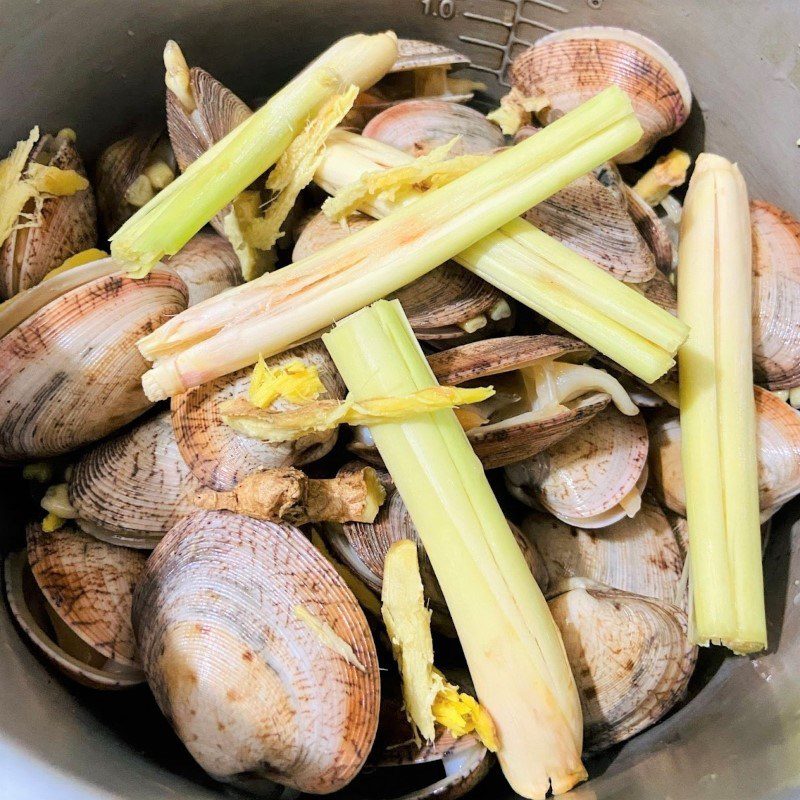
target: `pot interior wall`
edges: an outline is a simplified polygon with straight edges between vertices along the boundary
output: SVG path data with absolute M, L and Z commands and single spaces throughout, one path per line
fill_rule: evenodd
M 373 0 L 173 0 L 105 1 L 5 0 L 0 49 L 4 77 L 0 117 L 4 151 L 36 123 L 46 130 L 74 127 L 81 150 L 89 156 L 138 121 L 163 116 L 162 49 L 165 39 L 175 38 L 190 57 L 248 100 L 263 98 L 335 38 L 356 30 L 394 29 L 401 35 L 437 40 L 461 50 L 486 69 L 501 71 L 506 57 L 549 29 L 584 24 L 621 25 L 639 30 L 663 44 L 685 68 L 697 98 L 691 121 L 676 139 L 695 154 L 704 147 L 740 161 L 752 194 L 800 214 L 800 161 L 795 143 L 800 130 L 800 14 L 795 0 L 775 0 L 758 6 L 744 0 L 663 3 L 658 0 Z M 800 552 L 791 526 L 800 513 L 796 502 L 778 516 L 766 558 L 771 651 L 759 659 L 727 659 L 695 698 L 663 724 L 635 739 L 598 767 L 601 774 L 569 795 L 580 800 L 645 800 L 690 796 L 699 800 L 800 798 L 800 677 Z M 195 800 L 231 794 L 201 775 L 152 710 L 144 689 L 113 697 L 67 688 L 24 646 L 2 605 L 0 616 L 0 797 L 68 800 L 106 797 L 157 800 L 172 796 Z M 19 539 L 22 489 L 5 480 L 2 547 L 7 550 Z M 477 797 L 511 796 L 500 779 L 478 787 Z M 487 99 L 505 91 L 493 72 L 476 72 L 473 77 L 487 81 Z

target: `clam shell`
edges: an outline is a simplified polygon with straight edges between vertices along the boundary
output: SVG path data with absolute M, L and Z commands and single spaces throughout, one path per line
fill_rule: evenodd
M 468 57 L 443 45 L 423 40 L 415 39 L 399 38 L 397 43 L 398 51 L 398 56 L 390 72 L 394 73 L 436 66 L 467 66 L 471 63 Z
M 638 142 L 615 158 L 618 163 L 628 163 L 636 161 L 649 152 L 657 141 L 679 129 L 689 117 L 692 100 L 688 80 L 676 61 L 655 42 L 633 31 L 610 27 L 582 27 L 558 31 L 543 37 L 514 60 L 510 72 L 512 84 L 526 96 L 547 95 L 551 109 L 566 113 L 611 84 L 617 85 L 628 94 L 645 133 Z
M 172 399 L 172 422 L 179 451 L 194 476 L 200 483 L 217 491 L 230 491 L 247 475 L 263 469 L 306 464 L 324 456 L 333 448 L 337 438 L 336 431 L 324 431 L 310 434 L 292 442 L 276 443 L 263 442 L 240 435 L 222 421 L 218 406 L 226 400 L 247 395 L 252 370 L 245 369 L 197 387 Z M 315 365 L 330 397 L 340 399 L 344 397 L 345 387 L 323 345 L 318 341 L 312 341 L 266 360 L 268 365 L 275 367 L 298 358 Z M 275 408 L 292 407 L 285 399 L 277 399 Z
M 509 327 L 513 320 L 512 315 L 496 321 L 490 319 L 494 309 L 506 299 L 503 293 L 453 262 L 447 262 L 401 289 L 393 295 L 402 305 L 416 336 L 424 341 L 456 342 L 471 338 L 459 325 L 483 316 L 487 323 L 473 332 L 472 338 L 493 335 L 501 327 Z M 348 218 L 348 230 L 320 212 L 309 220 L 298 237 L 293 254 L 293 260 L 297 261 L 315 253 L 324 247 L 372 224 L 372 220 L 360 213 Z
M 106 233 L 110 236 L 137 210 L 125 200 L 125 193 L 137 177 L 141 175 L 162 133 L 160 130 L 139 130 L 128 136 L 113 143 L 99 155 L 95 169 L 95 186 L 98 210 Z
M 190 86 L 198 107 L 188 116 L 179 100 L 170 90 L 166 91 L 166 109 L 168 133 L 179 168 L 183 171 L 202 154 L 252 114 L 250 108 L 232 92 L 207 72 L 194 66 L 190 71 Z M 220 235 L 224 235 L 224 218 L 232 207 L 226 206 L 212 219 L 210 223 Z
M 591 357 L 593 351 L 584 344 L 566 337 L 542 335 L 538 336 L 511 336 L 476 342 L 431 355 L 428 361 L 439 382 L 445 385 L 457 385 L 470 381 L 481 381 L 495 375 L 528 366 L 543 358 L 559 358 L 563 360 L 581 362 Z M 507 465 L 533 456 L 569 435 L 608 406 L 608 394 L 596 392 L 570 402 L 566 409 L 543 418 L 535 413 L 524 413 L 468 431 L 467 436 L 485 468 L 489 469 Z
M 505 139 L 499 128 L 487 120 L 485 116 L 470 107 L 442 100 L 426 99 L 399 101 L 372 118 L 364 128 L 363 135 L 385 143 L 416 157 L 427 154 L 433 149 L 460 137 L 449 152 L 450 157 L 490 152 L 505 145 Z
M 675 288 L 664 273 L 656 270 L 652 279 L 642 283 L 634 284 L 629 284 L 654 303 L 664 309 L 677 316 L 677 293 Z
M 684 697 L 696 658 L 696 649 L 688 643 L 686 614 L 678 607 L 658 600 L 597 586 L 570 590 L 549 601 L 549 608 L 561 632 L 566 652 L 578 687 L 584 719 L 584 752 L 595 753 L 627 739 L 656 722 Z
M 752 201 L 751 208 L 753 259 L 753 360 L 755 380 L 772 390 L 789 389 L 800 386 L 800 326 L 796 323 L 800 316 L 800 222 L 783 210 L 763 201 Z
M 627 185 L 622 183 L 624 189 L 628 210 L 637 228 L 653 254 L 657 270 L 666 275 L 670 274 L 676 266 L 674 260 L 677 255 L 668 231 L 664 223 L 652 207 Z
M 357 774 L 365 760 L 376 733 L 380 696 L 380 684 L 375 646 L 362 610 L 337 573 L 295 527 L 257 521 L 227 512 L 200 512 L 181 521 L 153 551 L 136 592 L 132 617 L 145 673 L 156 700 L 193 757 L 210 775 L 246 788 L 267 779 L 311 793 L 326 793 L 342 788 Z M 303 607 L 350 645 L 363 671 L 330 648 L 308 624 L 296 616 L 296 608 Z
M 657 272 L 655 258 L 629 212 L 626 200 L 615 189 L 603 183 L 591 172 L 574 181 L 548 199 L 528 210 L 522 217 L 619 279 L 633 284 L 651 280 Z
M 620 503 L 634 491 L 641 492 L 647 479 L 646 471 L 648 448 L 647 428 L 641 416 L 624 416 L 615 409 L 609 408 L 587 421 L 569 436 L 533 458 L 506 468 L 507 480 L 514 495 L 530 503 L 531 499 L 563 522 L 586 529 L 609 526 L 627 515 Z
M 561 593 L 559 586 L 565 580 L 576 577 L 585 578 L 612 588 L 676 604 L 676 590 L 681 577 L 684 557 L 669 521 L 657 505 L 644 503 L 634 518 L 626 518 L 600 531 L 586 530 L 570 526 L 546 515 L 534 514 L 526 518 L 522 526 L 524 534 L 530 538 L 538 550 L 548 576 L 547 598 Z
M 196 487 L 188 467 L 180 455 L 171 424 L 170 412 L 165 410 L 119 435 L 96 446 L 85 454 L 75 463 L 68 482 L 69 500 L 76 510 L 83 529 L 90 533 L 100 530 L 117 535 L 119 544 L 125 542 L 126 535 L 131 534 L 134 542 L 145 538 L 145 546 L 153 547 L 179 520 L 195 511 L 190 499 Z
M 757 420 L 756 429 L 758 448 L 759 502 L 761 510 L 769 516 L 790 499 L 800 493 L 800 413 L 771 392 L 754 386 Z M 680 450 L 681 444 L 681 432 L 679 419 L 675 413 L 665 413 L 654 417 L 649 426 L 651 445 L 650 465 L 653 478 L 653 488 L 662 503 L 677 514 L 685 517 L 685 492 Z
M 232 247 L 226 239 L 208 231 L 202 231 L 197 234 L 176 254 L 167 261 L 168 265 L 175 270 L 188 288 L 188 305 L 192 306 L 226 289 L 243 283 L 239 261 Z
M 149 366 L 136 349 L 135 342 L 186 307 L 186 287 L 174 273 L 158 268 L 144 279 L 135 280 L 120 272 L 85 283 L 46 304 L 0 339 L 0 403 L 5 413 L 0 425 L 0 458 L 7 460 L 51 457 L 74 449 L 112 433 L 151 406 L 141 387 L 141 377 Z
M 39 283 L 48 272 L 60 266 L 68 257 L 97 244 L 97 226 L 94 194 L 90 187 L 69 196 L 49 197 L 43 201 L 39 223 L 31 227 L 21 228 L 11 234 L 0 249 L 0 298 L 5 299 Z M 83 163 L 72 141 L 66 138 L 59 139 L 45 134 L 32 150 L 29 161 L 48 164 L 63 169 L 71 169 L 85 176 Z

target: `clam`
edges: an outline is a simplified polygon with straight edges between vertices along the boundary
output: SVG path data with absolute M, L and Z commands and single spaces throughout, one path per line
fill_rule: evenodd
M 624 191 L 629 213 L 643 238 L 647 243 L 653 255 L 657 271 L 666 276 L 671 274 L 677 265 L 677 247 L 673 246 L 673 241 L 666 223 L 656 213 L 654 209 L 629 187 L 620 181 Z
M 523 215 L 525 219 L 621 280 L 631 283 L 640 283 L 652 279 L 657 272 L 655 257 L 631 215 L 616 171 L 606 169 L 601 173 L 603 181 L 594 173 L 589 173 L 574 181 L 548 199 L 530 209 Z
M 399 697 L 382 697 L 377 737 L 365 769 L 352 789 L 355 796 L 372 798 L 390 797 L 394 800 L 456 800 L 475 787 L 489 771 L 495 760 L 475 735 L 469 734 L 456 738 L 447 730 L 437 725 L 435 741 L 419 745 L 415 740 Z M 458 675 L 457 682 L 462 687 L 470 682 Z M 437 776 L 430 775 L 436 764 L 440 765 Z
M 0 458 L 9 461 L 33 458 L 47 458 L 73 450 L 117 430 L 151 406 L 141 387 L 141 378 L 148 366 L 134 345 L 136 341 L 187 307 L 186 287 L 174 272 L 159 267 L 144 279 L 132 279 L 110 258 L 75 267 L 16 297 L 0 311 L 0 402 L 4 415 L 0 429 Z
M 588 579 L 611 588 L 676 604 L 676 590 L 681 577 L 684 559 L 675 533 L 663 511 L 655 504 L 644 502 L 638 514 L 631 519 L 625 518 L 599 531 L 587 530 L 571 526 L 544 514 L 532 514 L 522 524 L 523 533 L 535 544 L 548 578 L 546 596 L 551 597 L 559 593 L 563 582 L 575 577 Z
M 474 90 L 483 86 L 466 79 L 452 78 L 449 73 L 454 70 L 469 66 L 470 60 L 465 56 L 445 46 L 422 40 L 400 38 L 398 42 L 398 57 L 390 73 L 374 86 L 358 95 L 353 108 L 345 118 L 344 125 L 360 130 L 378 113 L 402 101 L 414 98 L 425 98 L 445 101 L 451 103 L 464 103 L 472 99 Z
M 759 501 L 763 519 L 772 515 L 778 508 L 800 492 L 800 413 L 772 393 L 754 386 L 757 421 L 758 466 L 759 480 Z M 684 483 L 681 461 L 681 430 L 678 415 L 669 412 L 657 415 L 649 425 L 651 445 L 650 463 L 654 489 L 665 506 L 681 516 L 686 516 Z
M 448 153 L 452 156 L 490 152 L 505 145 L 505 139 L 500 129 L 479 112 L 469 107 L 440 100 L 409 100 L 394 105 L 378 114 L 364 127 L 363 135 L 383 142 L 416 157 L 425 155 L 438 146 L 444 145 L 459 137 Z
M 479 424 L 468 428 L 467 436 L 486 469 L 522 461 L 546 449 L 586 423 L 605 408 L 612 399 L 629 413 L 638 413 L 617 382 L 606 373 L 583 365 L 594 352 L 581 342 L 561 336 L 539 335 L 535 336 L 511 336 L 471 343 L 429 356 L 428 361 L 439 382 L 446 385 L 493 385 L 497 393 L 479 406 L 461 408 L 462 422 L 474 416 Z
M 51 663 L 71 678 L 84 685 L 100 689 L 120 689 L 143 682 L 144 676 L 138 663 L 130 618 L 133 590 L 144 568 L 146 558 L 142 553 L 100 542 L 82 532 L 65 527 L 46 534 L 37 523 L 27 528 L 27 549 L 8 556 L 5 567 L 6 589 L 12 613 L 32 642 Z
M 384 562 L 389 549 L 394 542 L 405 539 L 413 541 L 417 544 L 420 572 L 426 596 L 433 613 L 432 622 L 439 632 L 451 636 L 455 635 L 444 596 L 410 515 L 400 495 L 391 484 L 388 475 L 384 473 L 387 496 L 373 523 L 361 523 L 327 524 L 324 528 L 324 535 L 333 555 L 348 567 L 371 589 L 380 595 L 383 579 Z M 547 579 L 540 557 L 529 541 L 513 524 L 509 523 L 528 564 L 535 577 L 544 584 Z M 352 470 L 362 468 L 364 463 L 352 462 L 344 466 L 342 470 Z
M 659 45 L 639 33 L 619 28 L 590 26 L 561 30 L 538 39 L 534 45 L 514 59 L 510 73 L 513 86 L 527 96 L 546 95 L 550 105 L 540 116 L 546 123 L 573 109 L 611 84 L 617 85 L 628 94 L 644 132 L 640 141 L 616 157 L 616 162 L 633 163 L 649 152 L 658 140 L 673 133 L 685 123 L 690 113 L 692 99 L 688 80 L 677 62 Z
M 574 578 L 572 587 L 548 601 L 549 608 L 559 628 L 580 695 L 584 724 L 584 752 L 595 753 L 627 739 L 656 722 L 684 697 L 696 658 L 696 649 L 688 642 L 686 613 L 678 607 L 663 601 L 613 589 Z
M 226 239 L 208 231 L 202 231 L 197 234 L 176 254 L 167 260 L 168 265 L 173 268 L 184 282 L 188 290 L 188 305 L 194 305 L 217 294 L 227 288 L 241 284 L 242 278 L 239 261 L 232 247 Z
M 0 299 L 6 299 L 39 283 L 47 273 L 58 267 L 69 257 L 83 250 L 94 247 L 97 241 L 97 227 L 94 195 L 90 187 L 70 195 L 45 198 L 32 224 L 27 223 L 13 231 L 0 248 Z M 83 163 L 75 147 L 73 133 L 64 131 L 54 136 L 44 134 L 30 152 L 28 164 L 35 163 L 75 171 L 85 177 Z M 35 201 L 31 200 L 23 210 L 23 214 L 33 213 Z
M 755 380 L 772 390 L 791 389 L 800 386 L 800 327 L 796 322 L 800 314 L 800 222 L 783 210 L 763 201 L 752 201 L 751 206 L 753 257 L 753 359 Z
M 441 345 L 494 335 L 509 330 L 513 322 L 513 309 L 503 293 L 453 262 L 447 262 L 393 294 L 400 301 L 417 338 Z M 347 230 L 320 212 L 307 222 L 297 240 L 292 257 L 297 261 L 346 236 L 371 224 L 372 220 L 360 213 L 349 218 Z
M 98 537 L 114 543 L 133 547 L 152 548 L 178 521 L 196 510 L 190 499 L 196 487 L 190 471 L 180 455 L 173 431 L 169 411 L 165 410 L 107 441 L 102 442 L 81 456 L 73 466 L 68 481 L 68 496 L 81 528 Z
M 179 522 L 152 552 L 134 597 L 132 617 L 142 665 L 156 700 L 193 757 L 213 777 L 257 792 L 271 781 L 310 793 L 328 793 L 344 787 L 363 766 L 376 733 L 380 698 L 380 683 L 375 645 L 362 611 L 338 574 L 295 527 L 252 520 L 229 512 L 200 512 Z
M 175 158 L 166 136 L 160 130 L 140 130 L 111 144 L 98 157 L 95 172 L 95 183 L 98 209 L 107 234 L 111 235 L 139 208 L 174 179 L 176 171 Z
M 606 409 L 575 430 L 569 437 L 558 442 L 537 456 L 506 466 L 506 482 L 510 492 L 521 501 L 533 506 L 540 506 L 563 522 L 584 529 L 606 527 L 628 516 L 632 517 L 640 510 L 642 493 L 647 481 L 648 434 L 641 416 L 624 416 L 614 409 Z
M 315 432 L 292 442 L 276 443 L 263 442 L 240 435 L 222 421 L 218 406 L 225 400 L 246 395 L 250 381 L 251 369 L 245 369 L 215 380 L 172 398 L 172 421 L 179 451 L 195 478 L 202 484 L 217 491 L 230 491 L 246 476 L 256 471 L 269 468 L 307 464 L 327 454 L 336 442 L 336 431 Z M 311 341 L 266 360 L 269 366 L 274 367 L 298 359 L 315 366 L 330 398 L 339 399 L 344 398 L 345 388 L 326 350 L 319 341 Z M 286 399 L 279 398 L 274 405 L 278 409 L 293 407 Z

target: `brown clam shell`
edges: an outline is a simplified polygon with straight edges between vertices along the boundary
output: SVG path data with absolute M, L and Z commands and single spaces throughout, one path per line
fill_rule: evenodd
M 209 231 L 202 231 L 197 234 L 176 254 L 168 259 L 167 264 L 176 271 L 188 288 L 188 305 L 192 306 L 219 293 L 225 289 L 242 284 L 242 277 L 239 261 L 230 243 L 224 238 Z
M 755 380 L 772 390 L 789 389 L 800 386 L 800 326 L 796 323 L 800 316 L 800 222 L 782 209 L 763 201 L 752 201 L 751 208 L 753 259 L 753 363 Z
M 135 342 L 186 307 L 186 287 L 174 273 L 158 268 L 145 278 L 136 280 L 120 272 L 85 283 L 50 302 L 0 339 L 0 402 L 5 412 L 0 424 L 0 458 L 10 460 L 45 458 L 64 453 L 103 437 L 123 426 L 151 406 L 141 387 L 141 378 L 148 366 L 136 348 Z
M 97 239 L 97 226 L 95 200 L 91 187 L 71 195 L 50 197 L 43 201 L 38 223 L 32 227 L 25 227 L 12 232 L 0 249 L 0 299 L 6 299 L 39 283 L 48 272 L 60 266 L 69 257 L 81 251 L 95 246 Z M 83 163 L 72 141 L 66 137 L 58 138 L 44 134 L 32 150 L 29 161 L 45 164 L 66 170 L 74 170 L 82 175 L 86 175 Z
M 621 183 L 624 189 L 628 210 L 637 228 L 653 254 L 657 270 L 666 275 L 671 274 L 674 269 L 673 259 L 676 254 L 670 236 L 664 223 L 651 206 L 626 184 Z
M 183 520 L 164 538 L 151 555 L 134 597 L 132 617 L 145 673 L 156 700 L 193 757 L 211 776 L 247 788 L 267 779 L 311 793 L 327 793 L 344 787 L 363 766 L 376 733 L 380 698 L 380 682 L 374 642 L 362 610 L 338 574 L 295 527 L 254 520 L 227 512 L 200 512 Z M 314 628 L 296 614 L 300 607 L 351 647 L 358 664 L 351 663 L 324 640 Z
M 543 37 L 514 60 L 510 73 L 512 84 L 526 96 L 547 95 L 552 110 L 567 113 L 611 84 L 617 85 L 628 94 L 644 131 L 642 139 L 615 158 L 618 163 L 633 163 L 650 151 L 657 141 L 679 129 L 688 118 L 691 107 L 691 92 L 685 74 L 671 56 L 655 42 L 633 31 L 609 27 L 581 27 L 558 31 Z
M 262 469 L 306 464 L 326 455 L 336 443 L 336 431 L 317 432 L 291 442 L 277 443 L 263 442 L 240 435 L 222 421 L 219 405 L 226 400 L 247 395 L 252 370 L 245 369 L 197 387 L 172 399 L 172 421 L 179 450 L 194 476 L 200 483 L 217 491 L 230 491 L 247 475 Z M 345 394 L 345 387 L 320 341 L 312 341 L 266 360 L 269 366 L 275 367 L 298 358 L 316 365 L 329 397 L 340 400 Z M 283 398 L 276 401 L 276 408 L 291 407 Z

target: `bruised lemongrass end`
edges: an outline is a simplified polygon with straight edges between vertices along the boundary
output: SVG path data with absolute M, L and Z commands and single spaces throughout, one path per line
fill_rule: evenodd
M 73 519 L 77 517 L 77 511 L 69 502 L 67 483 L 62 483 L 48 487 L 40 502 L 41 507 L 49 513 L 65 519 Z
M 231 491 L 218 491 L 203 487 L 193 494 L 192 502 L 197 506 L 207 510 L 228 510 L 262 520 L 286 521 L 299 526 L 315 522 L 357 522 L 372 523 L 385 499 L 385 490 L 373 469 L 368 467 L 329 479 L 311 479 L 295 467 L 262 470 L 247 476 Z
M 266 187 L 273 195 L 263 216 L 254 218 L 245 230 L 245 238 L 252 246 L 262 250 L 269 250 L 283 234 L 280 229 L 291 211 L 300 192 L 310 183 L 322 157 L 326 138 L 351 109 L 358 93 L 358 86 L 350 85 L 346 91 L 329 99 L 284 152 L 267 178 Z
M 409 164 L 367 174 L 337 192 L 335 196 L 327 199 L 321 209 L 331 220 L 340 221 L 355 213 L 362 206 L 372 204 L 380 198 L 383 202 L 400 202 L 407 197 L 408 192 L 433 189 L 446 184 L 467 173 L 490 158 L 490 154 L 475 154 L 446 158 L 459 138 L 456 137 L 447 143 L 435 148 L 425 155 L 419 157 Z
M 331 400 L 316 400 L 299 407 L 278 411 L 260 408 L 241 398 L 230 400 L 220 404 L 219 409 L 225 424 L 247 437 L 272 442 L 292 441 L 311 433 L 331 430 L 342 424 L 354 425 L 375 425 L 391 420 L 405 419 L 434 411 L 467 404 L 478 403 L 493 395 L 494 389 L 479 387 L 473 388 L 434 386 L 405 396 L 372 398 L 357 402 L 350 398 L 342 402 Z
M 686 180 L 688 168 L 691 164 L 691 157 L 684 151 L 674 148 L 670 153 L 659 158 L 653 166 L 638 180 L 633 189 L 643 200 L 652 206 L 659 205 L 672 189 L 681 186 Z
M 380 601 L 375 593 L 346 565 L 337 559 L 330 551 L 315 527 L 311 529 L 311 542 L 333 567 L 344 581 L 362 607 L 376 617 L 381 617 Z
M 96 248 L 90 248 L 79 252 L 68 258 L 59 266 L 50 271 L 44 276 L 43 281 L 53 278 L 73 268 L 102 259 L 108 258 L 108 253 Z
M 178 99 L 186 113 L 189 114 L 196 109 L 196 102 L 191 89 L 189 66 L 178 44 L 173 40 L 168 40 L 164 48 L 163 57 L 165 69 L 165 85 Z
M 348 663 L 362 672 L 366 672 L 366 668 L 358 659 L 350 645 L 339 636 L 327 622 L 315 616 L 305 606 L 296 605 L 293 610 L 294 616 L 310 628 L 323 644 L 341 657 Z
M 550 102 L 546 95 L 525 96 L 518 88 L 514 87 L 500 99 L 500 106 L 486 115 L 487 119 L 500 127 L 504 135 L 514 136 L 522 127 L 532 124 L 532 113 L 538 113 L 549 106 Z
M 260 408 L 268 408 L 275 400 L 282 397 L 291 402 L 301 404 L 315 400 L 325 391 L 316 366 L 297 359 L 275 368 L 270 368 L 261 357 L 254 368 L 249 385 L 248 396 L 251 403 Z

